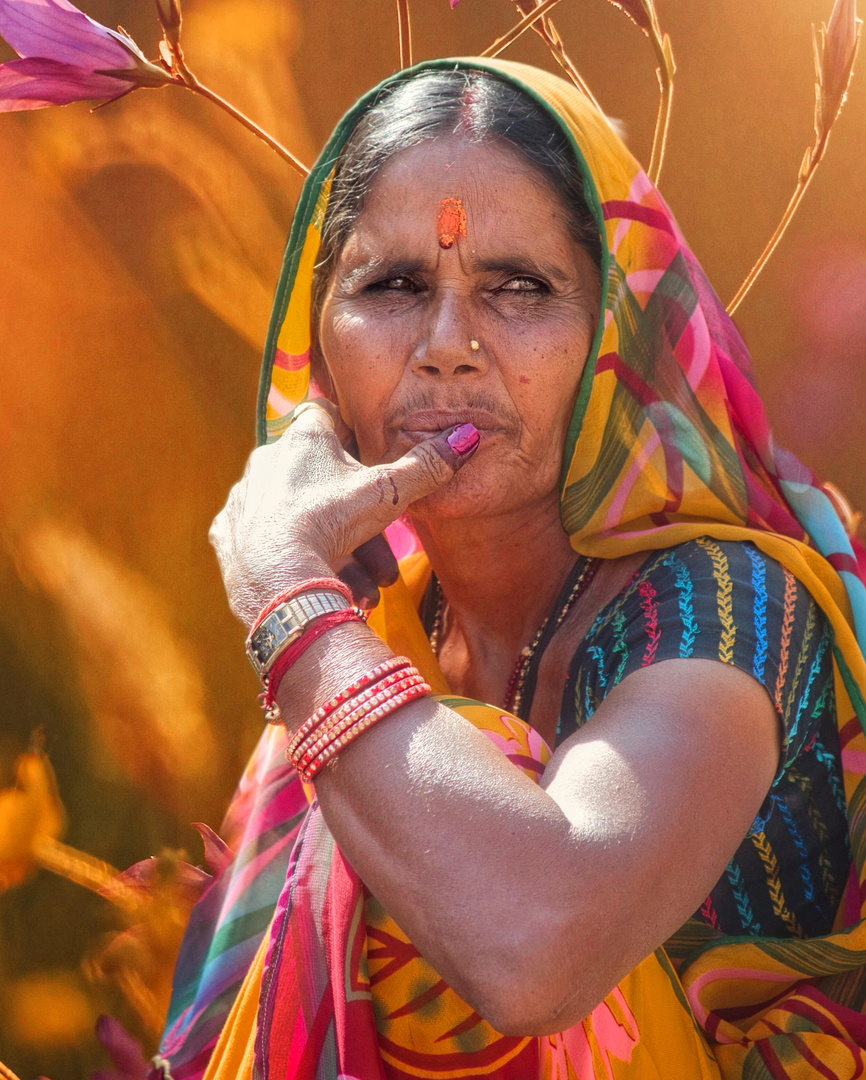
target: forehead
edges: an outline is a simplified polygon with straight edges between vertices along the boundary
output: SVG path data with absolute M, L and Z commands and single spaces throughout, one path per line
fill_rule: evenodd
M 564 203 L 543 175 L 516 150 L 500 140 L 474 144 L 457 136 L 431 140 L 406 150 L 391 158 L 378 174 L 365 200 L 365 207 L 356 222 L 348 247 L 357 249 L 371 243 L 387 247 L 409 243 L 437 246 L 437 223 L 446 200 L 459 200 L 466 215 L 466 237 L 460 243 L 471 248 L 496 242 L 510 246 L 571 244 Z

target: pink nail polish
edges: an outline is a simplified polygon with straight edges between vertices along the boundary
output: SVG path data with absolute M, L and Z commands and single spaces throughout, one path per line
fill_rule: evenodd
M 478 431 L 472 423 L 465 423 L 457 426 L 447 438 L 447 442 L 453 451 L 462 457 L 472 452 L 478 445 L 480 438 Z

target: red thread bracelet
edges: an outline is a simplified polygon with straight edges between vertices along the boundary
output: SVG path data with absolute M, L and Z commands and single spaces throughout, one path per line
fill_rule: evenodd
M 303 633 L 300 638 L 287 647 L 276 660 L 267 677 L 264 692 L 261 696 L 262 706 L 270 723 L 278 721 L 279 715 L 275 697 L 281 681 L 287 672 L 300 657 L 320 637 L 329 630 L 341 624 L 353 621 L 366 623 L 365 615 L 358 609 L 350 608 L 324 615 L 315 620 Z
M 385 702 L 389 697 L 424 681 L 418 669 L 410 667 L 387 676 L 342 706 L 314 729 L 292 752 L 291 759 L 296 768 L 302 769 L 329 744 L 342 735 L 366 714 Z
M 326 590 L 340 593 L 350 605 L 354 603 L 351 591 L 347 585 L 338 578 L 318 578 L 305 581 L 281 593 L 270 601 L 261 611 L 254 622 L 250 630 L 251 636 L 260 625 L 276 608 L 304 592 L 316 590 Z

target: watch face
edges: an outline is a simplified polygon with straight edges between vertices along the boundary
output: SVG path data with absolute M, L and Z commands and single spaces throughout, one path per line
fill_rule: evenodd
M 344 599 L 340 594 L 322 593 L 287 601 L 270 613 L 250 636 L 247 647 L 247 654 L 258 676 L 264 677 L 279 654 L 289 645 L 300 637 L 308 625 L 324 614 L 344 609 L 346 605 Z
M 260 664 L 264 663 L 270 654 L 276 642 L 276 638 L 272 631 L 267 627 L 262 627 L 254 636 L 251 642 L 251 651 Z
M 286 639 L 287 635 L 276 612 L 270 614 L 250 638 L 248 650 L 249 657 L 258 673 L 268 666 L 274 655 L 275 650 L 280 643 Z

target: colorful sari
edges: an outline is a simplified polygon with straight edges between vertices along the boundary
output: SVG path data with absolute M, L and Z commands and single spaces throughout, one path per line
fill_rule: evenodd
M 358 879 L 335 846 L 316 803 L 284 766 L 282 731 L 266 730 L 231 816 L 239 854 L 194 912 L 182 953 L 160 1061 L 174 1080 L 200 1077 L 317 1080 L 402 1080 L 409 1077 L 610 1080 L 855 1077 L 866 1068 L 866 920 L 866 735 L 866 662 L 866 596 L 851 543 L 831 503 L 807 469 L 774 444 L 752 381 L 746 348 L 690 252 L 662 198 L 609 125 L 573 87 L 550 75 L 522 65 L 470 59 L 432 62 L 417 69 L 481 68 L 516 83 L 553 115 L 570 140 L 585 177 L 585 193 L 602 235 L 603 310 L 566 439 L 560 517 L 576 551 L 605 558 L 665 548 L 696 537 L 751 541 L 803 582 L 832 625 L 838 722 L 854 864 L 832 935 L 806 940 L 727 937 L 695 950 L 674 974 L 663 948 L 646 958 L 584 1021 L 558 1036 L 511 1038 L 495 1032 L 439 978 Z M 288 245 L 266 351 L 260 401 L 260 440 L 278 438 L 309 389 L 310 292 L 332 170 L 344 140 L 378 87 L 344 118 L 306 182 Z M 426 560 L 418 551 L 403 561 L 404 579 L 386 593 L 372 623 L 394 650 L 411 654 L 450 705 L 486 733 L 516 767 L 537 779 L 550 754 L 532 728 L 492 707 L 449 697 L 415 613 Z

